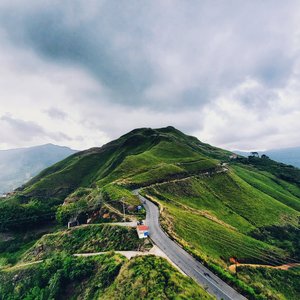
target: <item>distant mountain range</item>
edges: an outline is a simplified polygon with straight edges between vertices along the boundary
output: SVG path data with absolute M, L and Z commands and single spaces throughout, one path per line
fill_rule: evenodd
M 27 181 L 44 169 L 76 152 L 76 151 L 69 148 L 50 144 L 32 147 L 7 150 L 0 150 L 0 194 L 11 191 Z
M 268 156 L 272 159 L 276 161 L 280 162 L 300 168 L 300 147 L 293 147 L 295 148 L 276 149 L 264 151 L 257 151 L 260 155 L 264 154 Z M 235 153 L 245 156 L 251 155 L 250 154 L 250 152 L 235 151 Z

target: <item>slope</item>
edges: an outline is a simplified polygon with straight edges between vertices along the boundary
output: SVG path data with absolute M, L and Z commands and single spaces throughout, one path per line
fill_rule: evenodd
M 161 223 L 170 236 L 224 279 L 231 283 L 251 299 L 263 299 L 268 292 L 267 284 L 261 291 L 255 289 L 244 277 L 234 276 L 227 270 L 232 260 L 248 263 L 255 263 L 276 265 L 299 260 L 300 170 L 265 158 L 239 158 L 235 160 L 230 159 L 230 152 L 202 143 L 195 138 L 186 135 L 172 127 L 157 129 L 142 128 L 134 130 L 100 148 L 94 148 L 75 154 L 45 170 L 26 184 L 20 191 L 10 198 L 0 202 L 0 223 L 2 230 L 19 230 L 24 227 L 33 227 L 52 220 L 67 220 L 73 216 L 82 217 L 83 222 L 95 218 L 95 222 L 104 222 L 104 216 L 112 213 L 103 214 L 102 210 L 104 206 L 121 213 L 124 209 L 129 217 L 138 215 L 135 208 L 139 203 L 137 198 L 130 192 L 133 188 L 144 187 L 143 193 L 150 199 L 158 203 L 162 209 Z
M 19 268 L 20 269 L 13 268 L 0 271 L 0 299 L 96 299 L 113 299 L 117 300 L 134 299 L 214 299 L 194 282 L 177 271 L 168 263 L 163 259 L 152 256 L 138 257 L 127 261 L 124 257 L 112 253 L 91 258 L 77 258 L 69 256 L 61 255 L 56 256 L 41 263 Z

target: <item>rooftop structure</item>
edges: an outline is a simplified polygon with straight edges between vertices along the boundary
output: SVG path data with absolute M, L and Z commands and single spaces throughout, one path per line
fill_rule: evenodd
M 147 238 L 149 235 L 149 227 L 145 225 L 138 225 L 137 228 L 137 232 L 140 239 L 145 238 Z

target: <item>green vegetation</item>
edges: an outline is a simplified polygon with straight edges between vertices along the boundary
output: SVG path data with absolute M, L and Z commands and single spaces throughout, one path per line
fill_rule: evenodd
M 128 263 L 122 256 L 111 253 L 90 258 L 77 258 L 70 256 L 62 255 L 56 256 L 41 263 L 24 267 L 7 269 L 0 272 L 0 300 L 15 299 L 39 299 L 43 300 L 54 299 L 89 299 L 93 300 L 108 299 L 112 300 L 139 299 L 213 299 L 202 289 L 197 284 L 180 273 L 162 258 L 157 258 L 153 256 L 141 257 L 134 258 Z
M 69 230 L 59 232 L 51 234 L 44 235 L 41 239 L 37 241 L 35 245 L 25 253 L 23 261 L 28 261 L 44 259 L 57 253 L 64 252 L 68 254 L 85 253 L 92 253 L 115 250 L 139 250 L 145 247 L 145 240 L 138 239 L 135 228 L 130 228 L 116 225 L 97 224 L 93 225 L 89 225 L 81 227 L 75 227 Z
M 257 169 L 263 171 L 265 171 L 274 175 L 278 178 L 296 185 L 300 188 L 300 171 L 299 169 L 295 167 L 290 165 L 286 165 L 282 163 L 279 163 L 270 159 L 267 157 L 258 158 L 258 157 L 251 156 L 247 158 L 240 157 L 237 161 L 238 163 L 253 166 Z
M 124 202 L 125 202 L 130 205 L 139 205 L 140 203 L 137 196 L 133 195 L 131 191 L 117 184 L 107 184 L 101 191 L 105 202 L 106 201 L 111 202 L 116 201 L 120 201 L 121 198 Z
M 97 295 L 113 282 L 119 271 L 124 259 L 117 255 L 110 254 L 98 256 L 97 258 L 77 258 L 70 256 L 60 255 L 39 264 L 30 265 L 25 267 L 7 269 L 0 272 L 0 300 L 15 299 L 39 299 L 43 300 L 54 299 L 72 299 L 76 298 L 93 299 L 98 299 Z
M 6 241 L 1 241 L 0 244 L 0 267 L 15 264 L 18 260 L 22 259 L 21 258 L 28 249 L 32 247 L 35 241 L 30 238 L 24 239 L 20 238 Z
M 300 213 L 294 209 L 298 199 L 288 191 L 284 190 L 280 184 L 275 181 L 264 180 L 264 176 L 268 178 L 275 177 L 268 173 L 260 175 L 258 171 L 251 177 L 251 172 L 236 166 L 235 169 L 210 176 L 197 176 L 182 180 L 155 185 L 144 190 L 145 194 L 155 198 L 163 207 L 162 224 L 166 231 L 187 249 L 217 273 L 220 277 L 234 285 L 237 289 L 244 293 L 251 299 L 268 299 L 261 295 L 269 294 L 267 290 L 259 291 L 243 277 L 236 278 L 227 271 L 230 258 L 237 258 L 239 262 L 256 263 L 271 265 L 279 265 L 291 261 L 290 256 L 294 259 L 299 259 L 299 243 L 300 239 L 299 220 Z M 278 200 L 280 191 L 282 195 L 281 201 Z M 272 285 L 272 277 L 267 277 Z M 284 201 L 284 199 L 292 199 L 295 201 Z M 296 289 L 294 293 L 299 293 Z
M 49 220 L 54 217 L 57 210 L 61 204 L 76 201 L 80 199 L 85 201 L 88 205 L 97 200 L 100 195 L 100 200 L 122 198 L 130 205 L 138 203 L 136 199 L 125 187 L 141 186 L 160 181 L 188 176 L 190 172 L 194 174 L 208 170 L 215 170 L 218 166 L 217 158 L 225 158 L 229 152 L 201 143 L 196 139 L 185 135 L 172 127 L 154 130 L 148 128 L 135 130 L 99 148 L 93 148 L 73 155 L 45 170 L 26 184 L 18 193 L 9 199 L 0 202 L 0 210 L 3 212 L 0 217 L 0 230 L 11 229 L 18 227 L 33 226 Z M 206 153 L 210 153 L 212 157 L 207 157 Z
M 287 250 L 291 254 L 289 255 L 298 261 L 300 261 L 300 235 L 299 228 L 290 225 L 282 226 L 278 226 L 274 225 L 260 228 L 252 232 L 251 235 L 255 238 L 259 240 L 264 241 L 268 243 Z
M 120 300 L 135 299 L 214 299 L 210 296 L 192 280 L 184 276 L 168 264 L 166 260 L 152 256 L 147 256 L 145 257 L 138 257 L 129 261 L 121 270 L 120 274 L 112 285 L 108 289 L 101 299 L 116 299 Z
M 288 182 L 286 182 L 267 172 L 258 171 L 252 167 L 248 167 L 234 166 L 234 169 L 238 176 L 239 176 L 250 185 L 254 187 L 267 195 L 271 196 L 278 201 L 300 212 L 300 187 L 294 185 Z
M 237 258 L 239 262 L 277 265 L 299 260 L 300 222 L 300 169 L 274 162 L 266 157 L 260 158 L 253 157 L 230 160 L 230 152 L 202 143 L 195 138 L 184 134 L 172 127 L 158 129 L 143 128 L 135 130 L 99 148 L 95 148 L 77 153 L 45 170 L 30 181 L 13 196 L 0 202 L 0 231 L 30 230 L 50 221 L 65 226 L 71 218 L 77 217 L 81 224 L 88 221 L 92 223 L 109 222 L 122 219 L 123 203 L 128 218 L 144 218 L 144 212 L 137 212 L 138 198 L 130 191 L 135 188 L 144 187 L 143 192 L 152 199 L 160 203 L 163 209 L 161 222 L 164 229 L 186 249 L 213 270 L 220 276 L 252 299 L 263 299 L 269 292 L 273 295 L 277 288 L 276 283 L 280 275 L 269 276 L 264 289 L 260 291 L 255 280 L 260 281 L 260 274 L 253 275 L 253 282 L 242 272 L 236 276 L 229 271 L 230 259 Z M 16 248 L 10 262 L 14 263 L 21 257 L 25 260 L 52 257 L 59 253 L 93 252 L 111 250 L 130 250 L 145 247 L 138 239 L 133 229 L 99 225 L 94 225 L 46 235 L 33 246 L 24 242 L 24 248 Z M 178 282 L 176 295 L 168 292 L 168 287 L 174 284 L 175 277 L 169 277 L 163 272 L 154 273 L 158 265 L 164 270 L 164 262 L 143 258 L 144 267 L 135 259 L 135 265 L 125 264 L 121 270 L 133 280 L 126 285 L 120 276 L 105 290 L 108 296 L 133 299 L 140 295 L 150 298 L 157 296 L 151 286 L 144 288 L 140 287 L 149 268 L 153 267 L 154 279 L 148 278 L 151 283 L 158 286 L 157 294 L 163 292 L 162 297 L 176 298 L 180 297 L 188 299 L 197 294 L 197 290 L 185 291 Z M 289 299 L 287 295 L 297 295 L 298 291 L 293 283 L 289 292 L 278 290 L 281 295 L 278 299 Z M 8 251 L 4 249 L 0 255 L 3 265 L 10 261 L 7 256 Z M 167 278 L 168 286 L 162 286 L 155 279 Z M 137 295 L 132 288 L 133 282 L 138 282 Z M 125 288 L 118 292 L 117 281 Z M 289 276 L 298 278 L 293 271 Z M 130 266 L 130 272 L 125 267 Z
M 256 293 L 259 297 L 259 299 L 266 300 L 283 300 L 281 299 L 297 300 L 299 299 L 300 291 L 300 271 L 294 270 L 293 269 L 287 270 L 282 270 L 267 268 L 238 267 L 238 277 L 251 286 Z

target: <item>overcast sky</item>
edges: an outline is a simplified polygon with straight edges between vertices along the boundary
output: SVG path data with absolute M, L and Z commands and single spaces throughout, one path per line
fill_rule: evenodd
M 137 127 L 161 127 L 171 125 L 206 142 L 228 149 L 255 150 L 300 146 L 300 1 L 265 0 L 233 1 L 197 1 L 155 0 L 147 1 L 53 0 L 49 1 L 31 0 L 0 0 L 0 149 L 4 149 L 50 143 L 65 145 L 77 149 L 99 146 Z

